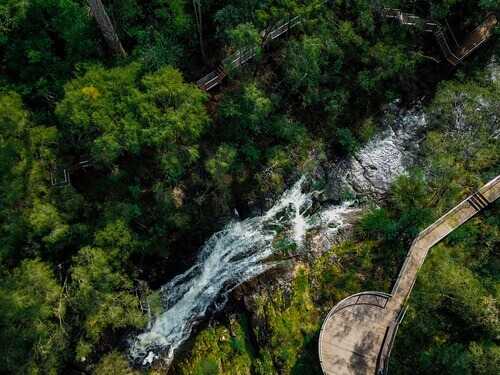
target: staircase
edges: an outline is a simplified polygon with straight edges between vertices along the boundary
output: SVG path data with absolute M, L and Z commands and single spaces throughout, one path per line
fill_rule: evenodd
M 85 154 L 80 156 L 78 163 L 69 166 L 61 170 L 57 171 L 53 171 L 51 174 L 51 185 L 58 187 L 63 187 L 70 184 L 70 175 L 76 172 L 82 168 L 86 172 L 86 168 L 90 167 L 94 164 L 92 158 L 90 154 Z
M 454 66 L 455 66 L 461 61 L 452 51 L 449 45 L 446 37 L 443 32 L 442 28 L 437 28 L 433 33 L 443 53 L 448 61 Z
M 479 191 L 474 194 L 468 199 L 469 204 L 477 210 L 480 210 L 486 207 L 489 203 L 489 202 Z
M 492 28 L 497 24 L 497 19 L 495 15 L 489 15 L 484 22 L 473 31 L 461 42 L 456 51 L 452 51 L 449 43 L 442 26 L 438 23 L 434 21 L 426 21 L 413 14 L 405 13 L 398 9 L 384 7 L 381 12 L 383 17 L 394 19 L 405 25 L 414 26 L 422 25 L 424 31 L 433 33 L 445 58 L 453 67 L 459 64 L 462 60 L 473 52 L 477 48 L 493 36 Z

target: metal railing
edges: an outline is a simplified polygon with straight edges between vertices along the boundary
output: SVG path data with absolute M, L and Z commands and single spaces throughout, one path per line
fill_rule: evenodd
M 474 33 L 488 23 L 493 19 L 494 19 L 494 24 L 497 24 L 498 22 L 497 18 L 495 14 L 490 14 L 485 21 L 478 26 L 470 33 L 463 39 L 466 40 Z M 464 52 L 460 58 L 463 59 L 465 58 L 477 49 L 492 37 L 493 37 L 493 33 L 492 33 L 483 39 L 476 45 L 465 53 Z
M 60 187 L 68 185 L 70 182 L 70 175 L 81 169 L 85 169 L 93 165 L 93 160 L 90 154 L 80 155 L 80 161 L 77 163 L 69 166 L 63 169 L 62 174 L 63 175 L 62 179 L 57 177 L 60 173 L 60 169 L 59 172 L 55 171 L 51 173 L 51 185 Z
M 332 315 L 337 312 L 341 310 L 350 306 L 359 305 L 368 305 L 377 306 L 381 308 L 385 308 L 388 302 L 392 295 L 383 292 L 373 291 L 365 291 L 347 297 L 337 303 L 329 312 L 323 323 L 320 333 L 318 346 L 320 363 L 323 368 L 322 347 L 322 339 L 324 332 L 325 326 Z
M 484 201 L 482 207 L 475 207 L 473 202 L 477 199 L 483 199 L 489 203 L 496 199 L 495 195 L 493 200 L 489 199 L 487 192 L 497 187 L 500 183 L 500 176 L 498 176 L 486 184 L 473 194 L 465 199 L 422 231 L 419 234 L 414 240 L 406 257 L 400 272 L 399 273 L 391 293 L 391 295 L 396 295 L 402 277 L 405 273 L 409 263 L 413 250 L 423 238 L 433 231 L 434 231 L 458 212 L 464 209 L 472 208 L 477 212 L 478 212 L 487 205 Z M 435 239 L 426 245 L 426 252 L 422 258 L 421 262 L 418 267 L 421 267 L 429 249 L 447 235 L 447 233 Z M 482 198 L 476 198 L 479 194 Z
M 462 60 L 488 40 L 493 35 L 490 35 L 484 39 L 470 50 L 460 56 L 457 55 L 460 47 L 454 53 L 447 38 L 443 27 L 437 22 L 433 20 L 429 21 L 422 20 L 423 24 L 423 30 L 427 32 L 433 32 L 436 39 L 447 61 L 454 66 L 460 63 Z M 413 14 L 405 13 L 398 9 L 386 8 L 381 9 L 382 14 L 387 18 L 391 18 L 396 19 L 404 25 L 418 26 L 421 18 Z M 496 15 L 490 15 L 487 19 L 472 31 L 469 35 L 471 35 L 477 30 L 492 20 L 493 16 L 495 20 L 496 25 Z
M 216 69 L 200 79 L 195 83 L 203 90 L 208 91 L 218 85 L 227 74 L 227 69 L 230 68 L 240 67 L 255 56 L 256 52 L 255 46 L 247 46 L 226 57 Z M 281 20 L 277 22 L 273 25 L 261 31 L 260 34 L 264 39 L 262 45 L 267 45 L 270 41 L 275 39 L 284 34 L 301 22 L 301 17 L 297 16 L 290 19 L 289 21 Z
M 347 307 L 357 305 L 370 305 L 379 307 L 385 309 L 390 299 L 394 297 L 398 291 L 402 277 L 406 274 L 413 252 L 417 247 L 419 242 L 426 236 L 448 220 L 462 210 L 466 210 L 463 215 L 453 222 L 446 234 L 440 233 L 437 238 L 433 238 L 431 242 L 426 242 L 420 250 L 424 249 L 425 251 L 418 267 L 421 267 L 424 260 L 430 247 L 441 240 L 455 228 L 460 225 L 489 204 L 495 201 L 500 195 L 500 175 L 499 175 L 452 209 L 424 230 L 415 238 L 403 264 L 393 288 L 391 294 L 371 291 L 354 294 L 338 302 L 329 312 L 321 327 L 318 346 L 320 363 L 323 370 L 323 344 L 325 328 L 332 315 Z M 376 368 L 376 375 L 386 375 L 388 368 L 390 355 L 398 329 L 404 318 L 408 307 L 403 308 L 404 300 L 397 300 L 398 308 L 394 304 L 389 305 L 389 310 L 395 312 L 400 309 L 397 317 L 395 323 L 389 325 L 386 329 L 380 350 L 377 357 Z M 416 279 L 415 275 L 407 295 L 403 296 L 407 298 L 412 289 Z
M 406 314 L 408 307 L 406 306 L 401 310 L 395 323 L 387 327 L 386 332 L 384 336 L 382 344 L 381 349 L 377 358 L 376 371 L 376 375 L 386 375 L 388 370 L 390 355 L 398 329 L 404 318 Z

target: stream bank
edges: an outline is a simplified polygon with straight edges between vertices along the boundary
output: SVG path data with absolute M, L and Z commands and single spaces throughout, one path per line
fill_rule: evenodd
M 384 116 L 380 119 L 379 133 L 354 157 L 339 160 L 321 161 L 321 153 L 313 154 L 317 166 L 309 176 L 303 177 L 284 193 L 264 215 L 251 217 L 240 221 L 234 221 L 210 238 L 203 247 L 194 266 L 162 287 L 159 292 L 164 312 L 154 317 L 148 328 L 135 339 L 130 340 L 131 356 L 144 364 L 165 361 L 168 365 L 174 357 L 174 353 L 188 338 L 205 316 L 221 310 L 229 299 L 243 301 L 252 331 L 263 331 L 258 314 L 251 306 L 263 295 L 262 288 L 269 288 L 271 293 L 278 292 L 286 297 L 291 291 L 289 285 L 334 247 L 352 236 L 352 224 L 370 202 L 380 202 L 395 178 L 409 167 L 418 153 L 418 145 L 426 126 L 425 116 L 421 104 L 417 102 L 411 109 L 404 109 L 398 101 L 384 108 Z M 269 285 L 270 276 L 274 280 L 280 280 L 273 285 Z

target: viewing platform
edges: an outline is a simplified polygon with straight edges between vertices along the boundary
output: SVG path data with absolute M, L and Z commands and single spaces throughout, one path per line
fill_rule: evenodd
M 346 298 L 333 307 L 324 321 L 319 338 L 319 356 L 323 372 L 328 375 L 382 375 L 387 373 L 389 356 L 396 333 L 406 311 L 404 305 L 412 290 L 419 270 L 423 263 L 430 248 L 447 236 L 451 232 L 495 200 L 500 196 L 500 175 L 491 181 L 424 230 L 419 235 L 413 242 L 390 294 L 379 292 L 362 292 Z

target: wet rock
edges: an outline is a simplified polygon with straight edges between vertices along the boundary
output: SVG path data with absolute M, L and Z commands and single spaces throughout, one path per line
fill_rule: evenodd
M 229 332 L 227 328 L 224 328 L 219 338 L 219 342 L 224 343 L 229 341 Z
M 419 150 L 419 145 L 427 125 L 426 116 L 422 106 L 418 102 L 410 109 L 406 109 L 401 106 L 399 101 L 395 101 L 384 108 L 385 116 L 380 122 L 380 127 L 382 131 L 357 154 L 349 159 L 337 163 L 332 169 L 328 170 L 328 182 L 325 188 L 324 198 L 334 201 L 340 200 L 350 192 L 357 196 L 368 196 L 374 200 L 379 200 L 386 194 L 396 177 L 404 172 L 414 162 Z
M 236 314 L 231 314 L 229 317 L 229 324 L 230 334 L 233 339 L 236 338 L 237 334 L 236 333 L 237 327 L 238 325 L 237 318 Z
M 327 162 L 320 154 L 316 155 L 318 165 L 306 182 L 304 176 L 278 199 L 265 195 L 248 203 L 251 217 L 234 221 L 206 241 L 199 254 L 195 265 L 170 281 L 160 290 L 161 299 L 168 310 L 154 321 L 152 325 L 131 344 L 130 355 L 142 359 L 150 357 L 150 348 L 163 348 L 167 362 L 173 358 L 174 351 L 189 335 L 194 324 L 201 319 L 208 307 L 215 304 L 217 310 L 222 309 L 232 287 L 246 280 L 253 280 L 236 288 L 234 295 L 241 299 L 250 318 L 250 324 L 258 340 L 264 340 L 269 333 L 266 324 L 266 311 L 262 311 L 263 304 L 274 295 L 273 291 L 280 290 L 280 301 L 269 301 L 280 303 L 289 299 L 292 294 L 289 282 L 295 278 L 299 267 L 307 269 L 309 263 L 352 234 L 351 224 L 362 210 L 351 207 L 363 198 L 378 199 L 385 194 L 398 174 L 404 172 L 406 167 L 412 163 L 417 152 L 421 133 L 426 125 L 424 112 L 418 107 L 405 111 L 395 102 L 388 110 L 390 115 L 383 122 L 384 130 L 354 158 Z M 284 239 L 281 253 L 274 245 Z M 227 208 L 228 215 L 234 215 L 234 210 Z M 219 340 L 228 340 L 229 333 Z M 331 262 L 340 261 L 332 256 Z M 223 296 L 218 304 L 217 296 Z

